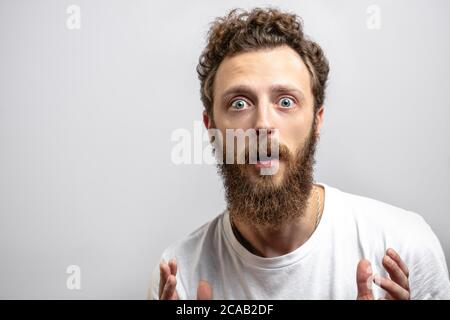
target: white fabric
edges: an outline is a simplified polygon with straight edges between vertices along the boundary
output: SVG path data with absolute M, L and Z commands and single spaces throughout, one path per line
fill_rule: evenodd
M 198 282 L 202 279 L 212 284 L 214 299 L 355 299 L 357 294 L 356 269 L 358 261 L 364 257 L 370 260 L 375 273 L 388 276 L 381 263 L 386 250 L 391 247 L 398 252 L 409 268 L 410 272 L 411 299 L 450 299 L 450 285 L 448 271 L 443 252 L 439 241 L 427 223 L 418 214 L 372 199 L 347 193 L 323 183 L 317 183 L 325 188 L 324 210 L 321 221 L 316 230 L 306 242 L 295 250 L 285 255 L 273 258 L 264 258 L 253 254 L 240 244 L 232 232 L 228 212 L 224 212 L 192 233 L 184 239 L 173 244 L 163 252 L 161 259 L 167 261 L 175 257 L 178 263 L 177 290 L 180 299 L 195 299 Z M 157 265 L 152 274 L 149 295 L 149 299 L 158 299 L 159 269 Z M 374 293 L 376 297 L 381 297 L 383 290 L 374 285 Z

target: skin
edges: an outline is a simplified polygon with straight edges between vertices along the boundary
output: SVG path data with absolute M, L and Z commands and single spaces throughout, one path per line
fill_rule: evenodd
M 160 262 L 160 271 L 159 294 L 159 300 L 178 300 L 178 295 L 176 291 L 176 284 L 177 264 L 175 259 L 171 259 L 168 263 L 164 262 Z M 197 300 L 212 300 L 212 289 L 207 281 L 200 281 L 197 290 Z
M 358 263 L 356 277 L 358 290 L 357 299 L 360 300 L 374 300 L 374 296 L 372 290 L 372 281 L 386 291 L 385 296 L 380 298 L 380 300 L 410 300 L 410 291 L 408 278 L 409 276 L 409 272 L 408 268 L 394 249 L 388 248 L 382 260 L 382 264 L 388 273 L 389 274 L 389 278 L 382 277 L 378 275 L 373 275 L 370 261 L 363 259 Z
M 310 132 L 313 120 L 313 106 L 314 98 L 312 94 L 309 73 L 307 68 L 296 52 L 287 46 L 278 48 L 245 53 L 225 58 L 219 66 L 214 83 L 214 101 L 213 110 L 215 126 L 225 135 L 225 129 L 279 129 L 279 141 L 287 146 L 292 153 L 296 154 L 303 145 L 300 141 L 304 142 Z M 281 181 L 286 168 L 282 160 L 278 172 L 273 178 L 278 185 Z M 317 133 L 319 133 L 323 120 L 323 108 L 317 113 Z M 282 107 L 282 98 L 288 98 L 293 103 L 291 108 Z M 239 110 L 231 105 L 237 101 L 245 101 L 245 108 Z M 203 117 L 205 125 L 208 129 L 212 126 L 208 114 L 204 112 Z M 255 167 L 251 174 L 255 179 L 261 173 Z M 280 87 L 276 91 L 274 87 Z
M 226 128 L 237 129 L 278 129 L 280 143 L 285 145 L 294 155 L 300 150 L 311 131 L 314 115 L 313 109 L 314 99 L 311 88 L 309 71 L 297 53 L 287 46 L 277 48 L 244 53 L 223 60 L 218 69 L 214 85 L 214 103 L 213 107 L 214 123 L 224 136 Z M 269 228 L 249 226 L 239 221 L 235 221 L 237 229 L 259 255 L 266 257 L 280 256 L 292 251 L 304 243 L 309 237 L 313 231 L 317 208 L 313 207 L 314 201 L 310 201 L 310 205 L 300 221 L 288 224 L 279 230 L 273 230 Z M 280 184 L 285 173 L 286 165 L 281 159 L 277 174 L 272 177 L 276 184 Z M 316 114 L 317 130 L 315 134 L 319 134 L 323 121 L 324 109 L 322 106 Z M 255 166 L 249 172 L 250 177 L 257 179 L 260 172 Z M 232 104 L 241 100 L 245 101 L 245 108 L 238 110 Z M 211 124 L 208 114 L 204 113 L 203 117 L 206 128 L 210 128 Z M 287 98 L 292 102 L 291 108 L 282 107 L 282 101 Z M 324 191 L 322 187 L 316 186 L 321 198 L 324 199 Z M 239 90 L 233 89 L 240 86 Z
M 225 58 L 220 65 L 215 78 L 214 87 L 214 101 L 213 110 L 215 127 L 225 136 L 225 129 L 279 129 L 279 142 L 286 145 L 294 155 L 304 146 L 305 140 L 311 132 L 314 116 L 317 123 L 316 134 L 320 134 L 324 116 L 323 106 L 314 114 L 314 99 L 311 88 L 311 80 L 309 71 L 299 55 L 287 45 L 275 48 L 248 52 Z M 313 233 L 317 208 L 314 205 L 315 201 L 310 201 L 305 213 L 297 223 L 291 223 L 275 230 L 247 225 L 241 222 L 235 222 L 238 231 L 258 254 L 265 257 L 279 256 L 293 251 L 305 242 Z M 356 278 L 358 292 L 357 299 L 368 300 L 375 299 L 370 286 L 374 282 L 386 291 L 385 299 L 409 299 L 408 269 L 397 253 L 392 249 L 388 249 L 382 263 L 389 275 L 390 279 L 372 275 L 370 261 L 363 259 L 358 263 Z M 175 259 L 161 264 L 160 299 L 177 299 L 176 286 L 177 265 Z M 197 293 L 198 299 L 212 299 L 212 287 L 205 281 L 200 281 Z M 287 165 L 280 160 L 278 173 L 273 176 L 275 184 L 281 183 Z M 203 120 L 207 129 L 212 128 L 212 122 L 208 114 L 204 111 Z M 255 166 L 249 169 L 249 176 L 258 179 L 259 169 Z M 322 187 L 315 185 L 320 194 L 321 199 L 324 199 L 324 191 Z M 284 99 L 290 100 L 289 107 L 283 105 Z

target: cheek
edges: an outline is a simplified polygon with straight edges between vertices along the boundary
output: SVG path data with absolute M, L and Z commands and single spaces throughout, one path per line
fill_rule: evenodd
M 253 128 L 253 124 L 251 112 L 243 112 L 239 114 L 237 113 L 230 112 L 228 113 L 222 113 L 220 121 L 223 128 L 237 129 L 241 129 L 246 130 L 252 128 Z
M 304 123 L 308 121 L 300 120 L 296 120 L 298 121 L 293 121 L 285 122 L 283 126 L 280 126 L 279 132 L 280 134 L 280 142 L 284 144 L 295 154 L 302 148 L 307 137 L 310 132 L 312 123 Z

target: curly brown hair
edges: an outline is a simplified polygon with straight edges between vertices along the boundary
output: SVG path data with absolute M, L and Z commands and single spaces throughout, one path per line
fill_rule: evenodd
M 311 87 L 314 98 L 314 106 L 315 112 L 324 104 L 326 83 L 329 71 L 329 63 L 320 46 L 308 38 L 303 32 L 303 24 L 301 19 L 294 13 L 283 12 L 275 8 L 255 8 L 249 11 L 237 8 L 230 11 L 226 16 L 215 19 L 207 35 L 207 44 L 199 59 L 199 63 L 196 68 L 201 85 L 201 100 L 208 115 L 212 116 L 213 106 L 213 88 L 215 75 L 223 59 L 227 56 L 232 56 L 242 52 L 246 52 L 260 49 L 273 48 L 284 45 L 288 45 L 298 53 L 307 67 L 311 78 Z

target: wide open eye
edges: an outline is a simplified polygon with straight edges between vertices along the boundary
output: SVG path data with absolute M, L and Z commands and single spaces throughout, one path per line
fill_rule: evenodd
M 285 97 L 281 99 L 280 99 L 279 103 L 281 107 L 286 108 L 290 108 L 294 106 L 294 102 L 293 99 Z
M 245 108 L 247 104 L 247 102 L 245 100 L 241 99 L 237 99 L 232 102 L 231 107 L 233 107 L 235 109 L 240 110 Z

